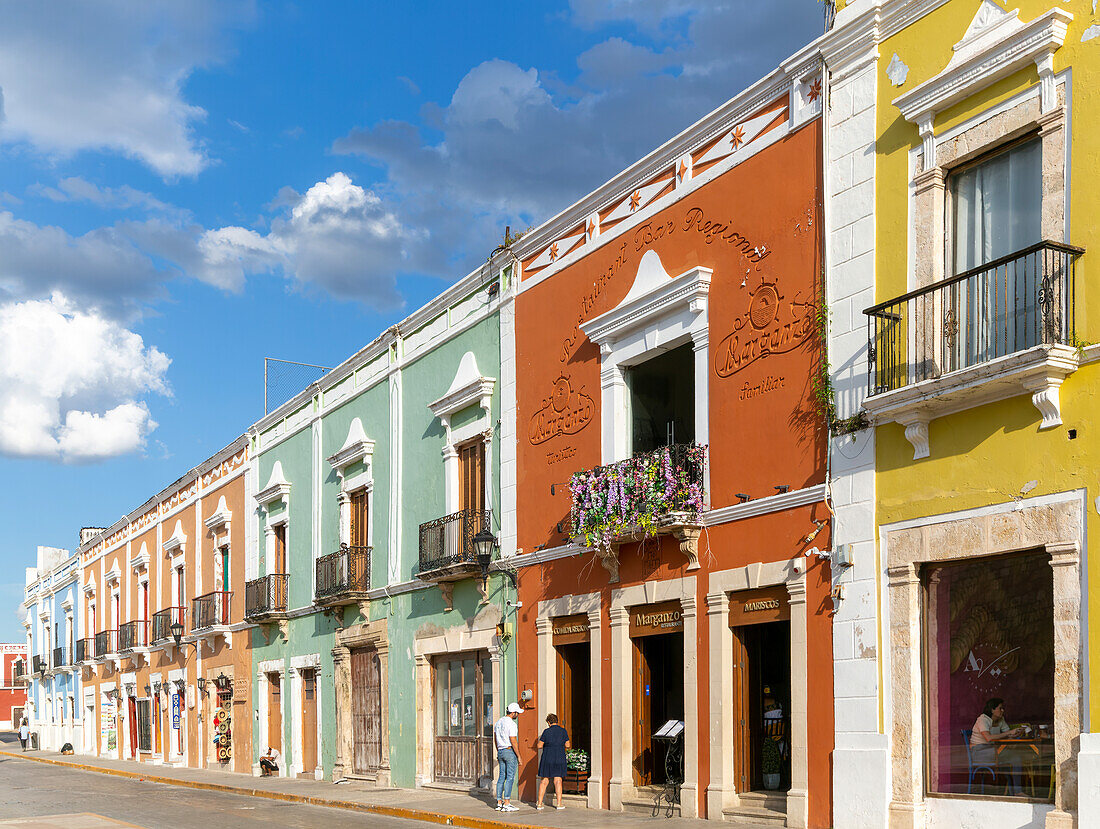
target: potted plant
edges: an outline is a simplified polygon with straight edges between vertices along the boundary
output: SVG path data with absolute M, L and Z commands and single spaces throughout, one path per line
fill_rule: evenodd
M 589 774 L 589 759 L 587 751 L 580 749 L 568 749 L 566 753 L 567 772 L 563 784 L 563 792 L 579 794 L 586 794 Z
M 765 737 L 762 748 L 761 763 L 764 785 L 765 789 L 774 791 L 778 789 L 780 784 L 781 762 L 781 756 L 777 742 L 769 737 Z

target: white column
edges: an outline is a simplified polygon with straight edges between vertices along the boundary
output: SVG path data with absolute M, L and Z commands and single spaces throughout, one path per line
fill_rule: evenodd
M 604 695 L 602 684 L 602 651 L 601 610 L 597 608 L 588 613 L 590 636 L 590 714 L 591 720 L 590 737 L 590 771 L 588 783 L 588 808 L 602 808 L 602 760 L 603 707 Z
M 632 767 L 631 763 L 633 702 L 631 693 L 633 664 L 629 634 L 629 610 L 625 607 L 611 607 L 610 613 L 611 661 L 611 687 L 609 691 L 609 708 L 611 715 L 611 776 L 609 782 L 609 809 L 622 811 L 624 796 L 629 796 L 633 788 Z
M 680 794 L 681 816 L 695 818 L 699 813 L 699 751 L 700 745 L 698 711 L 698 656 L 697 601 L 695 595 L 681 598 L 684 646 L 684 777 Z
M 732 754 L 734 745 L 733 694 L 732 633 L 728 622 L 729 598 L 725 592 L 707 594 L 706 599 L 710 639 L 709 667 L 710 699 L 710 782 L 706 791 L 707 818 L 721 821 L 724 809 L 737 803 Z

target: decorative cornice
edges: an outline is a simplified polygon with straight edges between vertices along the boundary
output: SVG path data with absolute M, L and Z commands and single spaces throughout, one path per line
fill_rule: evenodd
M 643 255 L 631 289 L 621 303 L 615 308 L 581 324 L 581 330 L 596 345 L 611 342 L 656 316 L 665 314 L 681 305 L 687 305 L 693 313 L 705 312 L 712 274 L 710 269 L 698 266 L 674 278 L 667 274 L 656 251 L 650 250 Z
M 1036 63 L 1062 46 L 1073 15 L 1063 9 L 1053 8 L 1025 25 L 1015 18 L 1019 11 L 1003 12 L 1003 20 L 979 28 L 955 46 L 956 53 L 941 73 L 892 100 L 906 120 L 919 126 L 953 104 L 1032 63 Z M 977 14 L 982 15 L 987 7 L 983 5 Z
M 438 417 L 447 418 L 469 406 L 479 403 L 483 409 L 488 410 L 489 404 L 496 382 L 495 378 L 483 376 L 478 368 L 475 355 L 470 351 L 466 351 L 461 359 L 459 367 L 451 384 L 444 396 L 428 404 L 428 408 Z
M 267 485 L 255 495 L 255 500 L 261 505 L 267 507 L 277 502 L 287 500 L 290 493 L 291 485 L 284 476 L 281 461 L 275 461 Z
M 367 438 L 360 418 L 356 417 L 352 419 L 347 437 L 341 449 L 326 459 L 327 461 L 339 474 L 352 464 L 373 455 L 375 442 Z
M 162 542 L 162 550 L 165 555 L 172 556 L 179 555 L 184 551 L 187 538 L 186 534 L 183 528 L 181 520 L 177 520 L 173 532 L 169 538 Z
M 142 542 L 138 555 L 131 559 L 130 564 L 132 570 L 136 573 L 147 570 L 150 559 L 150 556 L 145 542 Z
M 214 512 L 202 521 L 208 530 L 212 531 L 221 526 L 228 526 L 232 518 L 232 513 L 226 504 L 225 497 L 221 496 Z

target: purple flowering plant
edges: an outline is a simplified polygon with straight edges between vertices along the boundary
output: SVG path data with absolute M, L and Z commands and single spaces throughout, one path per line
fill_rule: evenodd
M 659 519 L 670 513 L 688 513 L 690 522 L 700 521 L 704 507 L 705 493 L 703 485 L 707 445 L 681 444 L 662 448 L 612 464 L 574 473 L 571 479 L 572 509 L 571 515 L 572 537 L 583 540 L 590 547 L 607 551 L 616 537 L 641 532 L 646 535 L 654 535 Z

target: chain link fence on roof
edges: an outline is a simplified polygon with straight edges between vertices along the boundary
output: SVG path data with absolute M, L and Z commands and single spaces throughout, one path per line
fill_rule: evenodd
M 269 413 L 291 399 L 330 370 L 330 368 L 316 365 L 264 357 L 264 380 L 265 414 Z

